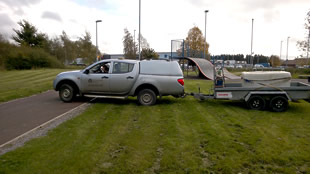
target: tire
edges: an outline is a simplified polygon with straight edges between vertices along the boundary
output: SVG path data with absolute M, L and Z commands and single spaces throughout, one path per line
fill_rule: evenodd
M 270 107 L 272 111 L 277 112 L 281 112 L 285 111 L 288 107 L 288 101 L 286 97 L 282 96 L 277 96 L 273 97 L 270 101 Z
M 257 110 L 261 110 L 265 109 L 266 103 L 265 99 L 262 97 L 258 95 L 255 95 L 251 97 L 250 98 L 247 102 L 247 104 L 250 109 Z
M 140 104 L 146 106 L 154 105 L 156 103 L 157 97 L 154 91 L 150 89 L 145 89 L 141 90 L 138 94 L 138 97 L 137 97 Z
M 67 84 L 63 84 L 60 88 L 59 92 L 59 96 L 62 101 L 67 102 L 72 102 L 76 95 L 76 92 L 75 92 L 73 87 L 72 86 Z

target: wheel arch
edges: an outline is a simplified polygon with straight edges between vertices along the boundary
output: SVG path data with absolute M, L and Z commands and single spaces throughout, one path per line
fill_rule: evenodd
M 154 85 L 150 84 L 142 84 L 140 85 L 135 89 L 134 96 L 137 96 L 140 91 L 144 89 L 150 89 L 154 91 L 156 95 L 156 96 L 160 95 L 159 91 Z
M 76 92 L 77 93 L 81 92 L 80 91 L 78 86 L 74 81 L 68 79 L 62 80 L 56 85 L 56 89 L 54 90 L 59 91 L 60 87 L 64 84 L 66 84 L 71 85 Z

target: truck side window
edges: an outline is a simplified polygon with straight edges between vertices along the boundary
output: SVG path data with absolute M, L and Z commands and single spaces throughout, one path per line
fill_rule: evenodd
M 125 73 L 131 72 L 133 70 L 134 64 L 130 63 L 118 62 L 114 62 L 113 67 L 113 72 L 114 74 Z
M 109 71 L 110 62 L 105 62 L 107 63 L 101 63 L 97 64 L 91 68 L 90 69 L 90 74 L 97 74 L 104 73 L 108 73 Z M 105 67 L 104 68 L 104 69 L 101 68 Z

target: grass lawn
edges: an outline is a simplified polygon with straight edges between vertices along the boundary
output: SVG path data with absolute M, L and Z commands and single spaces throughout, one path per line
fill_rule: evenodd
M 68 70 L 64 69 L 40 69 L 38 70 L 28 70 L 16 71 L 18 70 L 12 71 L 0 71 L 0 103 L 8 101 L 13 99 L 25 97 L 52 89 L 53 78 L 54 79 L 58 73 Z
M 189 96 L 184 99 L 176 99 L 172 97 L 163 97 L 155 106 L 147 107 L 137 105 L 136 98 L 130 98 L 126 100 L 113 100 L 109 99 L 97 100 L 89 109 L 79 116 L 62 124 L 49 132 L 47 136 L 32 140 L 23 147 L 0 156 L 0 173 L 310 173 L 310 104 L 303 101 L 299 103 L 291 103 L 288 111 L 281 113 L 248 110 L 242 103 L 238 102 L 214 100 L 200 101 Z M 199 84 L 203 92 L 207 93 L 211 82 L 203 80 L 193 80 L 185 79 L 186 92 L 197 92 L 197 85 Z

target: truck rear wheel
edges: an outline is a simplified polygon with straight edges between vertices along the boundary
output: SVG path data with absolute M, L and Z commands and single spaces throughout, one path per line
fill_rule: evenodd
M 138 94 L 138 97 L 137 97 L 140 104 L 143 105 L 147 106 L 154 105 L 156 102 L 157 97 L 154 91 L 150 89 L 145 89 L 141 90 Z
M 287 98 L 286 98 L 282 96 L 277 96 L 273 97 L 270 101 L 270 106 L 271 110 L 277 112 L 281 112 L 285 111 L 288 107 L 288 102 Z
M 59 96 L 62 101 L 66 102 L 70 102 L 74 99 L 75 95 L 75 93 L 74 89 L 71 85 L 65 84 L 63 84 L 60 88 L 59 92 Z
M 258 95 L 253 95 L 255 96 L 251 96 L 249 100 L 248 99 L 247 104 L 250 109 L 257 110 L 263 110 L 265 108 L 266 104 L 266 102 L 264 98 Z

